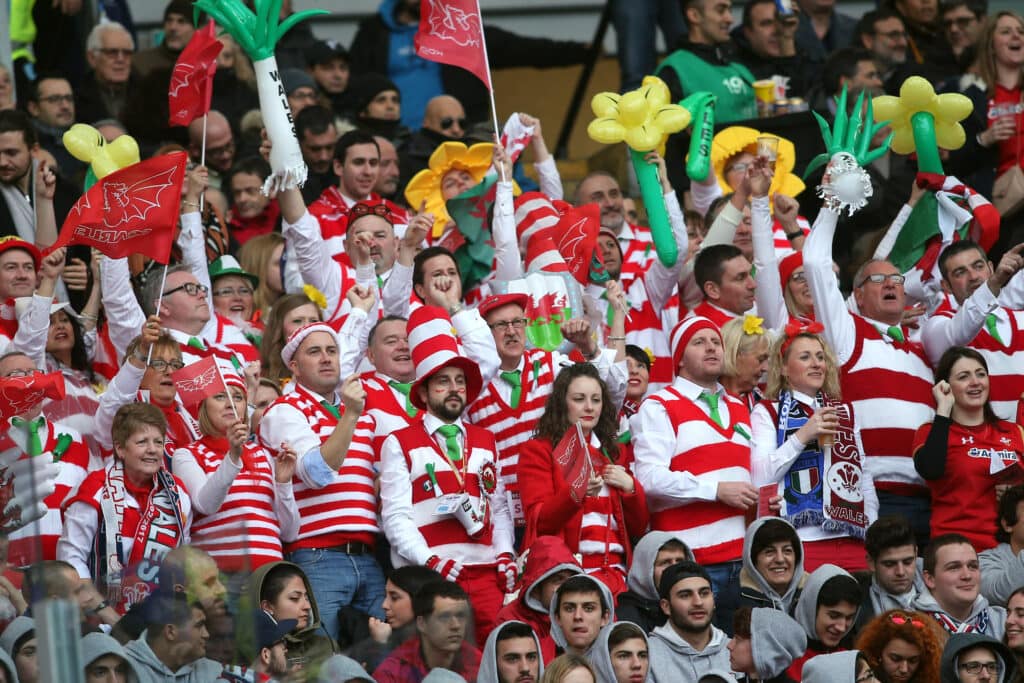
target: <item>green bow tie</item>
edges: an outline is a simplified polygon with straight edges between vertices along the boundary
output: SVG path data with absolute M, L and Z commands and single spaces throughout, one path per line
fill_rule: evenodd
M 187 343 L 187 346 L 195 348 L 202 351 L 206 351 L 206 346 L 199 338 L 195 337 L 190 337 Z
M 886 329 L 886 334 L 897 343 L 905 343 L 905 336 L 902 330 L 899 326 L 891 326 Z
M 411 383 L 404 383 L 392 380 L 387 384 L 405 396 L 405 408 L 407 415 L 411 418 L 415 417 L 418 411 L 418 409 L 411 403 L 410 399 Z
M 998 332 L 997 324 L 998 320 L 994 313 L 991 313 L 986 316 L 984 323 L 986 329 L 991 337 L 1001 345 L 1006 346 Z
M 43 454 L 43 444 L 39 433 L 41 428 L 45 426 L 45 419 L 42 415 L 32 420 L 26 420 L 16 417 L 12 418 L 12 424 L 17 427 L 24 428 L 28 436 L 26 453 L 31 457 Z
M 513 371 L 504 371 L 500 372 L 500 377 L 512 387 L 511 399 L 509 404 L 512 409 L 518 408 L 521 398 L 522 386 L 521 375 L 519 370 Z
M 341 419 L 341 413 L 338 407 L 325 400 L 321 400 L 320 405 L 330 414 L 336 419 Z
M 721 427 L 724 426 L 719 409 L 719 402 L 720 396 L 716 393 L 712 393 L 707 391 L 703 391 L 698 398 L 707 404 L 710 410 L 710 416 L 713 421 Z
M 456 462 L 461 461 L 462 455 L 458 442 L 457 437 L 460 431 L 459 426 L 452 424 L 447 424 L 441 426 L 438 430 L 445 439 L 446 450 L 448 456 L 451 461 Z

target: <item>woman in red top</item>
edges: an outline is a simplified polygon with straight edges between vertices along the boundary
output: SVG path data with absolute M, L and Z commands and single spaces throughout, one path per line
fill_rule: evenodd
M 989 376 L 985 358 L 974 349 L 954 346 L 943 354 L 935 370 L 937 383 L 932 390 L 937 404 L 934 421 L 919 428 L 914 440 L 914 462 L 916 470 L 928 482 L 932 498 L 931 538 L 942 534 L 959 533 L 967 537 L 978 552 L 996 546 L 995 534 L 997 527 L 997 497 L 1006 487 L 1024 482 L 1024 472 L 1021 468 L 1021 457 L 1024 452 L 1024 434 L 1018 425 L 997 418 L 989 404 Z
M 1024 20 L 1016 13 L 1004 11 L 997 14 L 985 27 L 980 37 L 978 67 L 979 75 L 988 87 L 987 129 L 978 134 L 977 140 L 984 148 L 998 148 L 997 177 L 1015 164 L 1024 165 L 1024 109 L 1022 86 L 1024 86 Z
M 643 535 L 648 523 L 648 513 L 643 490 L 628 468 L 628 458 L 622 457 L 618 448 L 616 408 L 594 365 L 583 363 L 565 368 L 557 377 L 537 427 L 535 438 L 523 444 L 518 464 L 521 495 L 527 518 L 526 548 L 539 535 L 561 535 L 572 551 L 581 554 L 583 568 L 606 584 L 615 596 L 626 590 L 626 574 L 631 561 L 631 538 Z M 578 472 L 579 462 L 575 458 L 563 465 L 556 461 L 553 451 L 569 430 L 575 431 L 578 423 L 589 446 L 590 480 L 573 488 L 570 479 Z

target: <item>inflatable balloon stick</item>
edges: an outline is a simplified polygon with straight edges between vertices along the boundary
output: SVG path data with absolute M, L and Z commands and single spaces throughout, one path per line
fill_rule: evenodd
M 687 176 L 692 180 L 699 182 L 705 181 L 710 170 L 710 163 L 715 121 L 715 96 L 708 92 L 700 92 L 690 95 L 681 102 L 681 106 L 692 114 L 692 131 L 686 165 Z
M 263 192 L 267 194 L 303 185 L 308 174 L 295 134 L 293 119 L 281 81 L 274 51 L 277 43 L 296 23 L 317 15 L 328 14 L 327 10 L 313 9 L 294 13 L 278 25 L 283 0 L 253 0 L 254 13 L 243 0 L 195 0 L 195 12 L 204 11 L 240 45 L 254 62 L 260 107 L 265 128 L 272 144 L 270 159 L 272 173 L 264 183 Z
M 960 122 L 971 114 L 973 107 L 972 101 L 966 96 L 958 93 L 936 94 L 931 83 L 919 76 L 913 76 L 906 79 L 901 86 L 899 96 L 880 96 L 873 99 L 875 118 L 889 120 L 894 133 L 891 146 L 893 151 L 899 154 L 917 153 L 919 172 L 944 175 L 938 148 L 950 150 L 961 148 L 967 139 Z
M 65 148 L 76 158 L 89 165 L 84 185 L 86 191 L 100 178 L 140 161 L 140 154 L 137 142 L 130 135 L 121 135 L 108 144 L 100 132 L 90 125 L 78 123 L 74 125 L 65 132 L 62 138 Z
M 670 93 L 664 82 L 653 76 L 646 76 L 640 88 L 621 95 L 610 92 L 598 93 L 592 100 L 591 105 L 596 118 L 588 125 L 587 134 L 597 142 L 604 144 L 626 143 L 629 148 L 647 212 L 657 254 L 662 263 L 670 267 L 676 263 L 678 251 L 664 203 L 656 166 L 646 162 L 644 158 L 648 152 L 663 148 L 668 135 L 684 129 L 691 121 L 691 113 L 682 106 L 670 103 Z

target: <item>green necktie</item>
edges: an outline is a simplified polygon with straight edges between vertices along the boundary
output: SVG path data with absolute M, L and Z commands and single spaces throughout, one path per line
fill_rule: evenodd
M 320 404 L 325 410 L 335 418 L 340 420 L 341 414 L 339 409 L 329 402 L 325 400 L 321 400 Z
M 700 394 L 699 399 L 704 402 L 709 406 L 711 419 L 721 427 L 724 426 L 722 420 L 719 410 L 719 394 L 705 391 Z
M 886 331 L 887 335 L 896 342 L 901 343 L 905 343 L 905 337 L 902 330 L 899 326 L 889 326 Z
M 997 323 L 997 316 L 993 313 L 989 313 L 985 319 L 985 327 L 991 337 L 997 341 L 1001 345 L 1005 345 L 998 332 Z
M 33 420 L 26 420 L 16 417 L 12 419 L 12 424 L 20 428 L 25 426 L 28 435 L 27 448 L 27 454 L 31 457 L 37 456 L 43 454 L 43 444 L 39 432 L 41 427 L 45 426 L 45 418 L 41 416 Z
M 190 337 L 186 345 L 200 350 L 205 350 L 206 348 L 204 343 L 199 339 L 195 337 Z
M 392 380 L 388 382 L 390 386 L 404 395 L 405 399 L 405 410 L 410 418 L 415 417 L 418 411 L 416 407 L 411 404 L 410 397 L 411 383 L 404 383 Z
M 446 424 L 441 426 L 438 430 L 445 439 L 446 450 L 448 456 L 451 461 L 456 462 L 461 461 L 462 457 L 461 451 L 458 443 L 457 436 L 460 431 L 458 426 L 453 424 Z
M 512 388 L 510 403 L 510 407 L 514 409 L 518 408 L 521 398 L 521 392 L 522 388 L 521 375 L 519 370 L 513 371 L 504 371 L 500 372 L 500 377 L 509 384 Z

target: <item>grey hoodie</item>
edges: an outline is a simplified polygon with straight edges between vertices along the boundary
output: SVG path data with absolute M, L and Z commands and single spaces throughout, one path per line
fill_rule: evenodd
M 803 629 L 809 641 L 820 641 L 815 630 L 816 622 L 818 597 L 822 587 L 830 579 L 836 576 L 845 576 L 853 580 L 852 576 L 840 567 L 830 564 L 823 564 L 809 575 L 804 586 L 803 591 L 794 611 L 793 616 Z M 851 623 L 851 630 L 856 621 L 856 616 Z
M 959 655 L 966 650 L 976 646 L 983 645 L 991 649 L 1002 664 L 1002 669 L 994 683 L 1003 683 L 1013 680 L 1016 672 L 1016 659 L 1006 645 L 989 636 L 977 633 L 953 634 L 947 642 L 943 650 L 941 660 L 941 683 L 959 683 L 960 679 L 958 673 Z
M 88 634 L 81 639 L 82 664 L 85 669 L 96 660 L 107 655 L 114 655 L 126 661 L 128 670 L 127 675 L 127 683 L 139 683 L 140 678 L 135 668 L 133 661 L 128 657 L 124 648 L 119 642 L 112 637 L 103 633 L 96 632 Z
M 209 683 L 216 680 L 224 669 L 222 664 L 206 658 L 201 658 L 182 667 L 177 671 L 171 671 L 155 654 L 151 649 L 146 640 L 146 633 L 144 632 L 139 638 L 128 643 L 125 647 L 126 658 L 132 663 L 138 676 L 140 683 Z
M 9 683 L 19 683 L 16 667 L 11 657 L 2 649 L 0 649 L 0 665 L 5 669 Z
M 795 660 L 803 655 L 807 648 L 807 639 L 803 629 L 796 621 L 780 611 L 772 608 L 754 608 L 751 613 L 751 642 L 754 665 L 760 679 L 771 679 L 785 671 Z
M 524 622 L 518 621 L 507 621 L 492 630 L 487 639 L 482 653 L 476 681 L 480 683 L 499 683 L 497 667 L 497 638 L 504 627 L 510 624 L 520 624 L 530 626 Z M 538 681 L 543 674 L 544 670 L 543 656 L 540 643 L 535 632 L 533 637 L 537 647 L 539 667 Z M 601 629 L 598 639 L 599 643 L 605 629 Z
M 13 656 L 13 650 L 18 640 L 28 632 L 35 629 L 35 623 L 33 618 L 20 616 L 11 621 L 0 636 L 0 648 L 9 655 Z
M 613 629 L 620 624 L 633 622 L 619 621 L 602 629 L 589 658 L 597 675 L 597 681 L 604 683 L 616 683 L 616 678 L 613 666 L 608 642 Z M 649 641 L 642 628 L 638 627 L 649 649 Z M 650 670 L 646 680 L 651 681 Z M 477 679 L 479 683 L 483 679 Z
M 375 681 L 355 659 L 342 655 L 333 655 L 324 662 L 316 679 L 317 683 L 347 683 L 352 680 L 361 680 L 371 683 Z
M 635 546 L 627 579 L 628 590 L 618 596 L 617 613 L 621 620 L 630 621 L 640 626 L 643 631 L 648 632 L 665 623 L 666 618 L 660 607 L 660 598 L 654 580 L 654 562 L 661 547 L 670 540 L 680 541 L 686 548 L 686 558 L 693 561 L 693 553 L 677 534 L 661 531 L 652 531 L 644 535 Z
M 771 607 L 790 614 L 805 577 L 802 544 L 797 549 L 800 557 L 794 568 L 794 575 L 784 594 L 780 595 L 771 587 L 766 579 L 757 571 L 754 560 L 750 554 L 755 534 L 769 520 L 781 522 L 793 529 L 794 536 L 798 537 L 796 530 L 790 523 L 783 519 L 775 517 L 765 517 L 755 520 L 748 528 L 745 535 L 743 550 L 743 566 L 740 577 L 741 589 L 741 599 L 745 598 L 744 604 L 758 604 L 756 606 Z
M 981 572 L 981 594 L 988 600 L 991 605 L 1005 606 L 1010 596 L 1016 589 L 1024 584 L 1024 550 L 1019 554 L 1015 555 L 1010 544 L 1006 543 L 1000 543 L 996 547 L 983 551 L 978 554 Z
M 435 668 L 430 670 L 424 678 L 422 683 L 466 683 L 466 679 L 454 672 L 450 670 L 442 668 Z
M 975 628 L 977 632 L 1001 640 L 1005 634 L 1006 616 L 1006 611 L 1003 607 L 990 606 L 987 599 L 979 593 L 972 606 L 970 615 L 964 622 L 960 622 L 944 611 L 935 598 L 925 586 L 921 590 L 913 604 L 913 609 L 931 614 L 941 613 L 954 623 L 958 623 L 959 632 L 969 627 Z
M 802 674 L 802 683 L 855 683 L 856 677 L 857 658 L 860 652 L 856 650 L 848 650 L 835 653 L 819 655 L 808 660 L 804 666 Z
M 552 599 L 551 604 L 548 611 L 551 622 L 551 637 L 559 648 L 566 650 L 567 646 L 567 642 L 562 628 L 557 618 L 557 599 Z M 599 587 L 604 596 L 605 600 L 609 607 L 608 621 L 611 623 L 615 621 L 615 606 L 614 599 L 608 587 L 598 579 L 589 576 L 598 587 Z M 589 653 L 593 648 L 593 643 L 591 647 L 585 655 L 589 658 Z
M 697 651 L 678 635 L 670 621 L 651 632 L 649 639 L 649 654 L 650 668 L 649 679 L 654 683 L 678 683 L 682 681 L 696 681 L 699 677 L 716 669 L 730 670 L 729 654 L 727 647 L 729 640 L 728 635 L 711 624 L 711 638 L 707 646 L 701 651 Z

